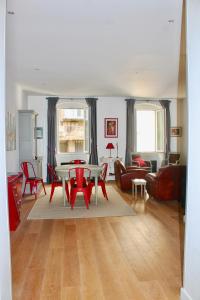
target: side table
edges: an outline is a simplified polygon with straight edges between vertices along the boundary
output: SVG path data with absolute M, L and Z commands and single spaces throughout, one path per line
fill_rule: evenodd
M 143 199 L 144 198 L 146 191 L 146 180 L 144 179 L 132 179 L 132 192 L 133 196 L 137 201 L 137 187 L 140 186 L 141 192 L 141 199 L 143 195 Z

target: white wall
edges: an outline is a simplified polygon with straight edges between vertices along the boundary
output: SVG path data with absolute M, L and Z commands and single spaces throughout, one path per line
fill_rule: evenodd
M 7 151 L 6 153 L 7 171 L 10 172 L 14 172 L 19 171 L 19 154 L 18 133 L 18 115 L 17 111 L 21 109 L 25 109 L 27 108 L 27 104 L 26 95 L 20 87 L 20 86 L 16 84 L 12 77 L 12 76 L 8 71 L 6 79 L 6 113 L 8 112 L 12 113 L 15 117 L 16 121 L 16 150 L 11 151 Z
M 110 150 L 106 150 L 106 145 L 110 142 L 112 142 L 115 148 L 112 151 L 112 157 L 116 157 L 117 153 L 116 152 L 116 143 L 118 143 L 118 156 L 123 158 L 123 162 L 125 158 L 126 135 L 126 103 L 122 97 L 99 97 L 97 103 L 97 126 L 98 140 L 97 138 L 98 155 L 99 159 L 104 156 L 105 157 L 109 157 Z M 104 138 L 104 118 L 118 118 L 118 138 Z
M 185 235 L 184 268 L 184 276 L 183 287 L 181 291 L 181 300 L 200 300 L 200 287 L 199 283 L 200 277 L 200 237 L 199 233 L 200 223 L 200 204 L 199 197 L 200 193 L 199 176 L 200 164 L 199 157 L 200 141 L 199 137 L 200 119 L 200 74 L 200 41 L 199 37 L 200 19 L 200 0 L 188 0 L 186 3 L 186 14 L 187 18 L 186 22 L 187 34 L 187 68 L 188 90 L 188 118 L 189 122 L 188 127 L 188 165 L 187 188 L 186 224 Z
M 126 136 L 126 102 L 124 101 L 125 97 L 98 97 L 97 106 L 97 133 L 98 131 L 97 142 L 99 162 L 101 157 L 109 157 L 109 150 L 105 149 L 108 142 L 112 142 L 115 147 L 112 151 L 112 156 L 116 157 L 116 143 L 118 143 L 118 156 L 125 160 Z M 47 101 L 45 96 L 28 96 L 28 109 L 34 110 L 38 115 L 38 126 L 42 126 L 44 130 L 44 137 L 42 140 L 38 140 L 38 156 L 43 156 L 43 177 L 46 181 L 46 172 L 47 150 Z M 112 118 L 118 118 L 118 138 L 104 138 L 104 118 Z M 171 122 L 172 126 L 177 126 L 177 104 L 176 100 L 171 100 Z M 70 160 L 76 158 L 75 154 L 71 155 L 64 154 L 57 156 L 57 162 L 58 164 L 62 161 Z M 160 155 L 152 154 L 147 159 L 158 159 L 158 167 L 159 167 L 164 156 Z M 175 152 L 177 151 L 177 138 L 172 137 L 171 140 L 171 150 Z M 87 155 L 83 156 L 79 158 L 85 159 L 89 159 Z
M 37 139 L 37 155 L 41 157 L 42 157 L 42 168 L 43 180 L 46 181 L 46 174 L 47 174 L 46 170 L 47 166 L 46 167 L 47 157 L 47 101 L 45 97 L 43 96 L 29 96 L 28 98 L 28 102 L 27 109 L 32 110 L 34 110 L 37 114 L 38 112 L 37 123 L 37 127 L 43 127 L 43 139 Z
M 5 83 L 5 27 L 6 5 L 6 0 L 0 0 L 0 103 L 1 107 L 0 112 L 0 120 L 1 118 L 0 127 L 0 155 L 1 159 L 0 178 L 0 189 L 1 193 L 0 206 L 0 227 L 1 231 L 0 236 L 0 300 L 11 300 L 11 276 L 10 253 L 10 248 L 8 220 L 8 210 L 7 191 L 6 168 L 5 138 Z

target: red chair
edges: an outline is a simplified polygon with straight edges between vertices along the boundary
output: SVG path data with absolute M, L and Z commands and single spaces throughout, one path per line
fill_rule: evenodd
M 62 185 L 62 181 L 60 180 L 59 179 L 55 171 L 55 170 L 52 165 L 48 164 L 47 166 L 48 170 L 48 172 L 51 182 L 51 192 L 49 202 L 51 202 L 54 192 L 55 188 L 57 187 L 61 187 Z M 68 184 L 65 180 L 65 190 L 67 197 L 67 198 L 69 202 L 69 193 Z
M 106 175 L 107 175 L 108 163 L 104 163 L 103 165 L 102 163 L 102 171 L 98 179 L 98 186 L 101 186 L 102 192 L 105 198 L 108 200 L 108 198 L 105 185 Z M 90 196 L 91 198 L 92 189 L 95 185 L 95 179 L 91 179 L 90 182 Z
M 70 193 L 70 200 L 71 208 L 73 209 L 75 203 L 76 197 L 77 192 L 83 192 L 84 196 L 84 198 L 87 209 L 89 208 L 90 198 L 90 192 L 91 186 L 90 188 L 90 183 L 87 182 L 86 177 L 90 177 L 92 171 L 87 168 L 73 168 L 69 170 L 69 175 L 71 188 Z M 71 176 L 73 173 L 73 177 Z M 74 175 L 75 172 L 75 177 Z
M 36 200 L 37 198 L 37 186 L 40 182 L 42 185 L 45 193 L 46 195 L 46 192 L 43 180 L 42 178 L 36 177 L 35 171 L 32 163 L 27 161 L 21 163 L 21 168 L 25 177 L 25 182 L 23 194 L 24 195 L 27 183 L 31 184 L 30 185 L 30 189 L 31 193 L 31 196 L 33 191 L 34 191 L 35 197 Z
M 71 159 L 70 164 L 86 164 L 86 161 L 81 159 L 74 159 L 76 160 L 72 160 Z

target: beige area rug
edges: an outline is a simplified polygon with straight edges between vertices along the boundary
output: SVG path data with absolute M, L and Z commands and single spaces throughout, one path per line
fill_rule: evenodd
M 47 189 L 47 195 L 40 194 L 40 197 L 36 201 L 32 209 L 29 214 L 28 218 L 29 220 L 38 219 L 61 219 L 84 218 L 106 217 L 111 216 L 132 216 L 136 214 L 133 208 L 126 203 L 116 190 L 112 187 L 108 186 L 106 188 L 108 196 L 108 201 L 104 198 L 102 193 L 101 188 L 98 188 L 98 205 L 95 204 L 94 187 L 93 192 L 89 209 L 86 209 L 85 203 L 82 194 L 78 194 L 75 204 L 74 210 L 69 207 L 64 207 L 63 200 L 62 188 L 55 189 L 54 195 L 51 203 L 49 203 L 49 199 L 50 189 Z

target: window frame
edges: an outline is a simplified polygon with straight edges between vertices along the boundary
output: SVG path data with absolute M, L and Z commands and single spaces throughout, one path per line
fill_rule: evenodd
M 90 148 L 90 136 L 89 131 L 90 133 L 89 114 L 89 108 L 85 100 L 70 100 L 66 99 L 64 100 L 59 100 L 56 106 L 56 154 L 59 155 L 85 155 L 89 154 Z M 88 112 L 87 128 L 88 134 L 88 142 L 86 137 L 85 139 L 85 145 L 84 149 L 89 149 L 82 152 L 60 152 L 59 143 L 59 123 L 58 110 L 60 109 L 84 109 L 84 118 L 86 114 L 86 109 Z M 86 126 L 84 130 L 86 133 Z M 86 140 L 88 145 L 86 147 Z M 85 117 L 84 120 L 86 120 Z
M 135 105 L 135 138 L 136 136 L 135 145 L 135 152 L 138 153 L 163 153 L 165 152 L 165 148 L 164 150 L 166 139 L 165 134 L 166 118 L 165 111 L 160 104 L 154 103 L 139 103 Z M 154 111 L 155 113 L 155 150 L 153 151 L 138 151 L 137 146 L 137 111 Z M 158 143 L 157 132 L 157 121 L 158 123 L 157 113 L 158 111 L 162 111 L 164 115 L 163 114 L 164 120 L 163 119 L 164 123 L 163 125 L 164 127 L 163 144 L 163 148 L 162 150 L 158 150 L 157 143 Z

